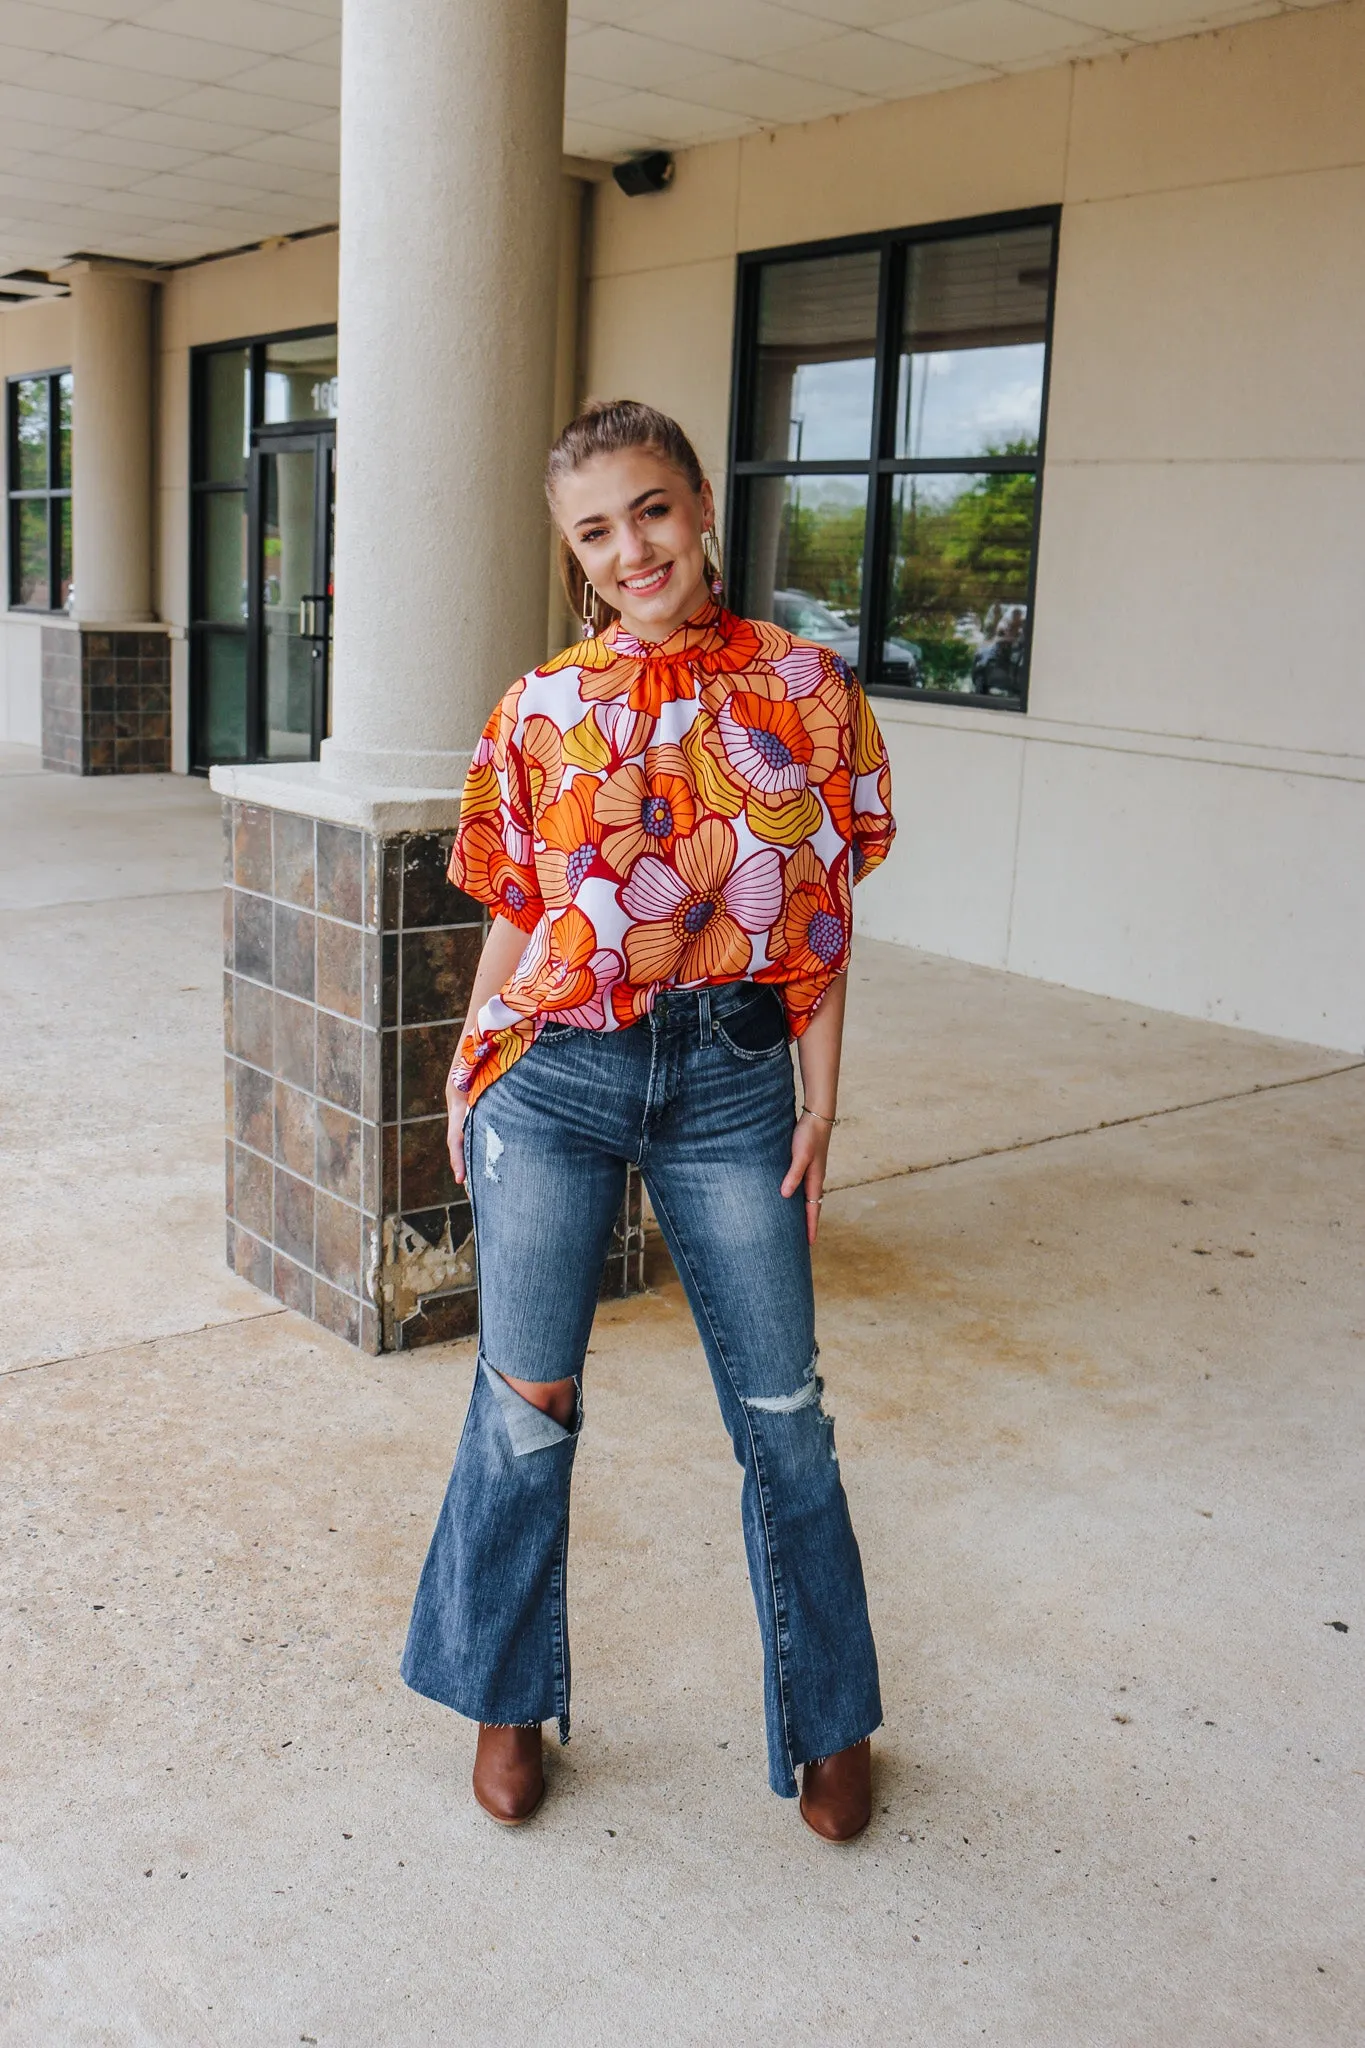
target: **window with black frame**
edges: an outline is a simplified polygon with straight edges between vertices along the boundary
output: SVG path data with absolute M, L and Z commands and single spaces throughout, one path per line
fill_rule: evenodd
M 1023 709 L 1026 703 L 1057 225 L 1056 209 L 741 258 L 731 476 L 730 551 L 735 598 L 744 611 L 834 648 L 875 691 Z
M 69 600 L 72 574 L 71 465 L 72 376 L 68 369 L 8 379 L 7 396 L 8 601 L 11 608 L 44 611 L 63 611 Z

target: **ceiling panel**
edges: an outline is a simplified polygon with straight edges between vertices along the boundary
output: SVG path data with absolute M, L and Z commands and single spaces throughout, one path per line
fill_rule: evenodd
M 0 270 L 53 268 L 75 250 L 184 261 L 255 239 L 328 225 L 336 215 L 341 0 L 0 0 Z M 575 154 L 616 159 L 652 146 L 678 148 L 859 108 L 1228 23 L 1310 0 L 1099 0 L 693 0 L 570 0 L 565 147 Z

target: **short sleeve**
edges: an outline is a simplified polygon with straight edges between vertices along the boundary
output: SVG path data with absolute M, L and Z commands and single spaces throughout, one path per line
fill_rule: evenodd
M 855 885 L 884 861 L 897 831 L 891 808 L 891 787 L 889 763 L 884 740 L 862 686 L 851 678 L 845 739 L 845 752 L 851 787 L 850 867 Z
M 451 882 L 523 931 L 531 932 L 546 912 L 535 867 L 531 798 L 517 714 L 524 678 L 512 685 L 488 720 L 471 762 L 462 797 L 460 821 L 447 870 Z

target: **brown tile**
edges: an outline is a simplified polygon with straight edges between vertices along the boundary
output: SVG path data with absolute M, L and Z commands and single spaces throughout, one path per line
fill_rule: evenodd
M 317 1094 L 353 1114 L 361 1114 L 362 1105 L 365 1040 L 376 1035 L 364 1032 L 359 1024 L 321 1011 L 317 1013 Z
M 406 1029 L 400 1033 L 400 1094 L 399 1115 L 404 1120 L 443 1113 L 445 1109 L 445 1084 L 457 1047 L 460 1028 L 459 1024 L 440 1024 Z
M 362 977 L 361 1018 L 370 1028 L 379 1028 L 384 1018 L 382 963 L 385 941 L 378 933 L 364 932 L 361 939 Z M 392 1012 L 389 1022 L 396 1021 L 396 988 L 390 1005 Z M 396 955 L 396 939 L 388 942 L 394 946 Z
M 357 1299 L 334 1288 L 320 1278 L 316 1283 L 313 1315 L 315 1321 L 353 1345 L 358 1343 L 360 1334 L 361 1304 Z
M 454 1179 L 446 1147 L 447 1122 L 443 1117 L 402 1124 L 400 1128 L 400 1204 L 404 1211 L 439 1207 L 457 1201 L 461 1191 Z
M 225 885 L 231 885 L 233 870 L 233 840 L 235 804 L 232 799 L 224 799 L 221 808 L 221 821 L 223 856 L 223 877 Z
M 228 978 L 231 991 L 231 1034 L 228 1049 L 244 1060 L 266 1072 L 273 1072 L 273 1024 L 274 998 L 271 991 L 255 982 L 233 976 Z
M 236 892 L 230 887 L 225 887 L 223 893 L 222 919 L 223 927 L 223 952 L 225 968 L 231 970 L 234 964 L 235 949 L 234 934 Z
M 314 1175 L 315 1154 L 316 1108 L 313 1097 L 281 1081 L 276 1081 L 274 1099 L 274 1158 L 292 1172 L 311 1181 Z
M 273 1258 L 273 1278 L 272 1291 L 275 1297 L 287 1306 L 311 1318 L 314 1312 L 314 1290 L 313 1275 L 276 1251 Z
M 234 1232 L 234 1265 L 236 1273 L 269 1296 L 273 1290 L 272 1254 L 270 1246 L 239 1227 Z
M 108 657 L 112 654 L 114 636 L 106 633 L 86 633 L 81 635 L 82 643 L 81 653 L 84 660 L 87 656 L 92 661 L 97 658 Z
M 363 835 L 362 854 L 362 923 L 367 930 L 376 931 L 382 929 L 382 884 L 384 869 L 384 840 L 370 832 Z
M 229 1270 L 234 1270 L 235 1266 L 236 1227 L 229 1212 L 225 1220 L 225 1241 L 226 1263 Z
M 273 847 L 274 869 L 273 892 L 276 898 L 306 909 L 313 909 L 315 888 L 314 845 L 314 820 L 285 811 L 273 812 Z
M 118 772 L 134 772 L 140 765 L 138 740 L 134 737 L 118 736 L 115 741 L 115 767 Z
M 379 958 L 376 969 L 371 961 L 377 977 L 378 993 L 372 1000 L 378 1004 L 378 1021 L 384 1028 L 398 1023 L 400 937 L 395 933 L 386 933 L 379 939 Z
M 401 1024 L 407 1025 L 464 1018 L 483 941 L 478 927 L 470 927 L 402 933 L 401 942 Z
M 456 921 L 455 907 L 470 902 L 447 878 L 453 833 L 416 833 L 400 842 L 403 866 L 401 928 L 407 932 L 419 927 L 445 925 Z M 475 906 L 475 917 L 482 915 Z
M 381 1327 L 377 1310 L 368 1306 L 362 1306 L 358 1348 L 366 1355 L 378 1357 L 381 1353 Z
M 225 1164 L 224 1205 L 226 1214 L 230 1219 L 235 1213 L 235 1148 L 230 1136 L 225 1143 Z M 227 1262 L 231 1265 L 231 1255 Z
M 426 1298 L 415 1312 L 398 1325 L 396 1332 L 397 1349 L 405 1351 L 436 1343 L 450 1341 L 469 1334 L 478 1326 L 477 1290 L 468 1289 L 446 1295 Z
M 381 1217 L 397 1212 L 399 1205 L 399 1129 L 396 1123 L 387 1123 L 381 1126 L 381 1199 L 377 1213 Z
M 274 1170 L 270 1161 L 238 1145 L 235 1149 L 233 1176 L 234 1193 L 233 1220 L 260 1238 L 269 1242 L 273 1232 L 273 1192 Z
M 321 913 L 359 925 L 362 913 L 362 834 L 356 830 L 319 821 L 316 830 L 316 907 Z
M 234 967 L 238 975 L 246 975 L 268 986 L 272 977 L 272 905 L 267 897 L 246 894 L 238 888 L 233 895 L 235 929 L 234 950 Z
M 276 1248 L 296 1263 L 311 1266 L 313 1255 L 314 1191 L 312 1185 L 278 1168 L 275 1173 L 273 1242 Z
M 315 1040 L 317 1013 L 312 1006 L 277 992 L 274 998 L 274 1071 L 280 1078 L 305 1091 L 313 1092 L 315 1084 Z
M 234 1133 L 239 1143 L 247 1144 L 268 1158 L 273 1154 L 273 1079 L 253 1067 L 238 1063 L 236 1069 L 234 1098 Z
M 273 906 L 274 922 L 274 957 L 273 978 L 275 988 L 310 1002 L 314 1001 L 315 975 L 314 918 L 311 913 L 277 901 Z
M 398 1116 L 398 1033 L 392 1029 L 378 1033 L 366 1033 L 364 1087 L 361 1112 L 367 1121 L 396 1121 Z
M 238 887 L 268 895 L 272 893 L 272 847 L 271 814 L 267 808 L 240 802 L 236 807 L 234 862 L 234 880 Z
M 231 1136 L 235 1127 L 234 1109 L 235 1103 L 235 1087 L 237 1064 L 233 1058 L 229 1057 L 225 1059 L 224 1078 L 225 1131 Z
M 316 1117 L 316 1168 L 314 1176 L 317 1187 L 345 1201 L 357 1204 L 361 1202 L 362 1133 L 364 1128 L 359 1120 L 327 1103 L 318 1103 Z
M 321 1277 L 358 1294 L 361 1270 L 362 1221 L 359 1210 L 320 1192 L 316 1197 L 316 1270 Z
M 383 1146 L 382 1127 L 371 1123 L 362 1123 L 362 1153 L 359 1198 L 361 1209 L 371 1217 L 380 1215 L 384 1210 L 382 1170 Z M 392 1191 L 394 1200 L 387 1206 L 396 1207 L 397 1193 L 396 1184 Z
M 316 932 L 316 1000 L 319 1006 L 355 1018 L 361 1017 L 364 949 L 370 941 L 368 935 L 355 927 L 319 917 Z
M 399 839 L 375 839 L 380 918 L 378 929 L 388 933 L 395 933 L 400 929 L 403 862 L 403 841 Z

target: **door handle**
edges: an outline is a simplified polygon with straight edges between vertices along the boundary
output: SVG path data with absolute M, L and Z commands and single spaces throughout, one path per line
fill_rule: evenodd
M 300 598 L 298 632 L 300 637 L 315 639 L 325 638 L 327 629 L 326 623 L 329 600 L 325 595 L 313 595 Z

